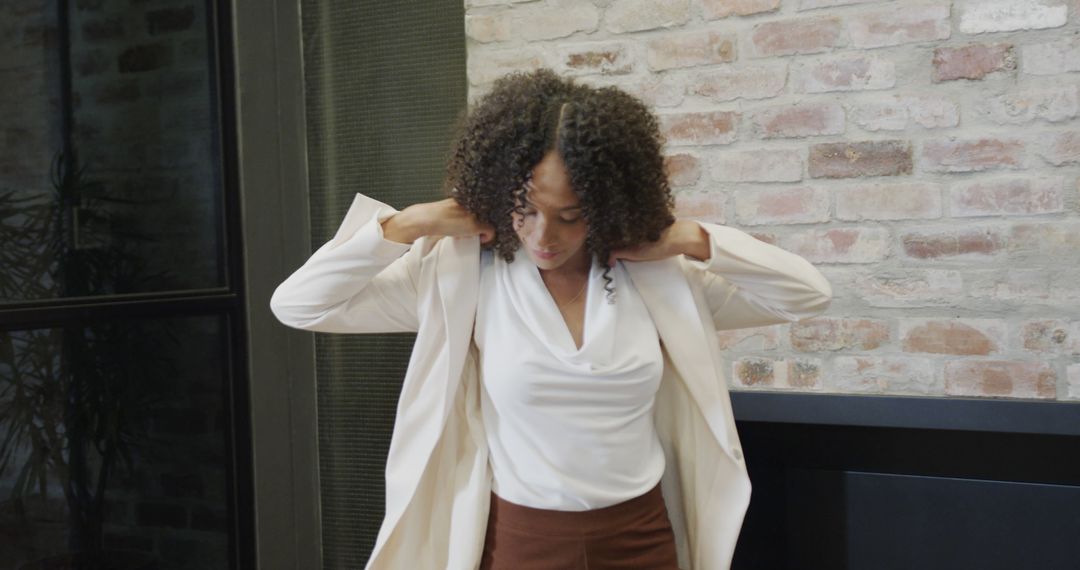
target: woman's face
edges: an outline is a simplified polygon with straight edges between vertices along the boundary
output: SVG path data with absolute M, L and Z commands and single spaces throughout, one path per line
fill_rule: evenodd
M 584 246 L 588 227 L 579 198 L 572 190 L 569 175 L 561 158 L 556 151 L 549 151 L 533 170 L 531 181 L 527 183 L 525 198 L 521 212 L 512 214 L 514 228 L 530 258 L 541 270 L 589 268 L 590 259 Z

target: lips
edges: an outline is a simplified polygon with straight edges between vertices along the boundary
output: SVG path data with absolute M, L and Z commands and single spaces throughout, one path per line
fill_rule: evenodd
M 533 249 L 536 256 L 542 259 L 551 259 L 555 258 L 558 254 L 558 252 L 551 252 L 551 253 Z

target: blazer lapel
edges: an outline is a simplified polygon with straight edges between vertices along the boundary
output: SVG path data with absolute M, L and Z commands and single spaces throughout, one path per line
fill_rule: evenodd
M 726 453 L 734 459 L 732 444 L 734 437 L 727 430 L 735 422 L 724 422 L 724 414 L 731 412 L 723 404 L 724 392 L 723 379 L 717 372 L 717 366 L 713 359 L 715 336 L 707 334 L 693 291 L 677 259 L 673 258 L 644 262 L 624 262 L 634 284 L 653 318 L 659 335 L 670 358 L 713 433 Z

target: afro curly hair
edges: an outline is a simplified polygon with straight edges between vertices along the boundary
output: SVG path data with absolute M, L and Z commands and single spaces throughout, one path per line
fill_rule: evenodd
M 662 231 L 674 222 L 673 201 L 661 151 L 664 141 L 655 116 L 642 101 L 615 87 L 594 88 L 560 77 L 548 68 L 527 72 L 516 71 L 502 77 L 460 118 L 447 166 L 443 191 L 482 222 L 495 227 L 495 238 L 485 245 L 510 262 L 521 243 L 512 226 L 511 213 L 519 210 L 531 172 L 549 151 L 556 150 L 566 166 L 573 191 L 580 199 L 588 229 L 584 246 L 604 272 L 609 299 L 613 292 L 606 262 L 612 250 L 659 240 Z

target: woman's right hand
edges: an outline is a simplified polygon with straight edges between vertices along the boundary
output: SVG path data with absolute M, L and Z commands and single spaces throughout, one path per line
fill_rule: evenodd
M 411 243 L 424 235 L 459 237 L 479 236 L 481 243 L 486 243 L 494 238 L 495 230 L 491 225 L 481 223 L 469 212 L 462 207 L 452 197 L 434 202 L 420 203 L 409 206 L 382 222 L 384 239 L 401 243 Z

